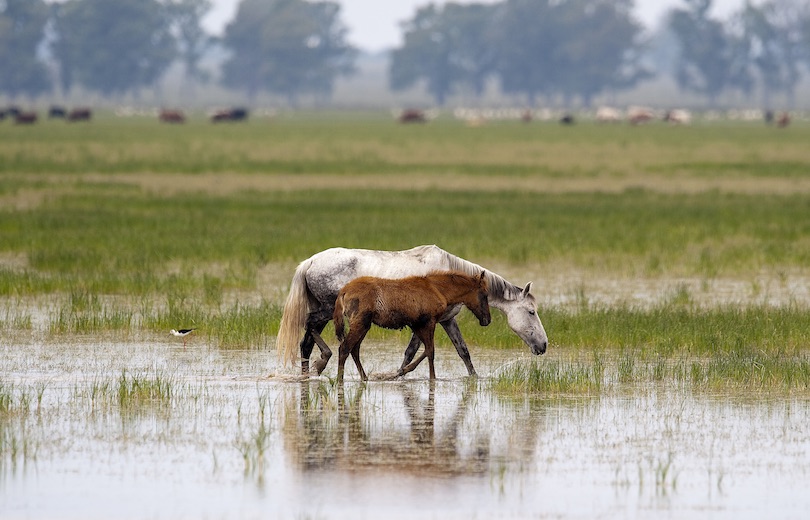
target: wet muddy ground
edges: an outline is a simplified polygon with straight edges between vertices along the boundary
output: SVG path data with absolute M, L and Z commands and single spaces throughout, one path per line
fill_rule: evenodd
M 597 396 L 496 396 L 487 379 L 508 363 L 529 361 L 528 351 L 472 352 L 480 378 L 466 378 L 462 362 L 446 347 L 437 353 L 438 382 L 431 385 L 422 366 L 406 380 L 359 382 L 350 363 L 344 387 L 336 387 L 328 376 L 302 381 L 276 373 L 274 353 L 211 349 L 199 338 L 185 350 L 173 339 L 134 343 L 98 342 L 81 337 L 67 344 L 5 338 L 0 346 L 0 441 L 0 516 L 4 519 L 62 519 L 443 518 L 679 518 L 802 517 L 810 507 L 810 404 L 805 398 L 698 394 L 667 386 L 614 389 Z M 403 346 L 377 344 L 364 347 L 364 365 L 377 374 L 398 366 Z

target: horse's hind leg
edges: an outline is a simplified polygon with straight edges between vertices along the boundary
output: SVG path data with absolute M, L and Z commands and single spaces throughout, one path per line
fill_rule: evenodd
M 332 351 L 331 350 L 322 338 L 319 333 L 314 333 L 313 336 L 314 340 L 318 345 L 321 352 L 320 358 L 314 361 L 313 365 L 319 376 L 322 373 L 332 355 Z
M 462 336 L 455 318 L 451 319 L 440 323 L 455 347 L 459 356 L 465 364 L 469 375 L 472 376 L 477 375 L 472 363 L 468 348 Z
M 314 337 L 311 330 L 308 326 L 299 346 L 301 354 L 301 368 L 302 374 L 307 374 L 309 371 L 309 358 L 312 352 L 314 345 Z
M 320 359 L 314 361 L 314 367 L 319 375 L 322 373 L 332 354 L 331 350 L 322 338 L 320 334 L 323 330 L 331 318 L 331 314 L 324 309 L 310 313 L 307 320 L 307 332 L 301 344 L 302 362 L 302 373 L 309 373 L 309 359 L 315 343 L 318 345 L 320 352 Z

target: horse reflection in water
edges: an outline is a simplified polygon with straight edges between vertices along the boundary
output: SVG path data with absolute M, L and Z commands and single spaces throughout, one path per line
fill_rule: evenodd
M 285 449 L 300 469 L 306 471 L 348 471 L 389 469 L 398 473 L 441 476 L 485 475 L 490 467 L 490 436 L 488 431 L 469 431 L 465 426 L 465 420 L 477 393 L 477 381 L 468 379 L 464 384 L 459 401 L 446 422 L 436 425 L 435 382 L 429 382 L 427 398 L 420 394 L 421 385 L 401 384 L 389 388 L 401 394 L 407 418 L 407 426 L 391 426 L 397 423 L 394 417 L 384 422 L 387 426 L 380 429 L 373 426 L 380 424 L 378 407 L 369 410 L 369 418 L 365 421 L 363 401 L 366 385 L 359 385 L 348 391 L 337 384 L 337 403 L 332 399 L 328 387 L 321 381 L 301 381 L 299 410 L 297 415 L 288 412 L 283 429 Z

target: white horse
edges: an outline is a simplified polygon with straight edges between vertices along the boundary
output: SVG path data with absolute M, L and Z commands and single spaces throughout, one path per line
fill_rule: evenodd
M 300 346 L 302 374 L 309 373 L 309 359 L 315 342 L 319 347 L 322 357 L 313 364 L 320 375 L 332 351 L 319 335 L 332 317 L 337 296 L 341 288 L 350 281 L 361 276 L 371 276 L 383 278 L 399 278 L 424 275 L 436 270 L 458 270 L 473 275 L 484 271 L 488 283 L 490 306 L 500 310 L 506 315 L 509 326 L 529 347 L 536 356 L 545 353 L 548 343 L 547 335 L 537 313 L 536 300 L 530 292 L 531 281 L 523 288 L 513 285 L 500 276 L 473 263 L 451 254 L 434 245 L 425 245 L 402 251 L 381 251 L 358 249 L 332 248 L 318 253 L 300 263 L 295 272 L 284 308 L 277 339 L 277 347 L 280 363 L 293 364 L 296 358 L 295 347 Z M 466 366 L 469 375 L 476 375 L 468 350 L 455 319 L 462 306 L 458 305 L 451 309 L 439 320 Z M 411 362 L 421 342 L 413 335 L 406 350 L 402 368 Z

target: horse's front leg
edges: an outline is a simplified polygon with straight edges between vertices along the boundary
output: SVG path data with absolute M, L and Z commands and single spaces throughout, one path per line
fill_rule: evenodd
M 370 325 L 366 326 L 363 322 L 350 322 L 349 330 L 346 336 L 340 345 L 338 362 L 339 362 L 337 379 L 341 384 L 343 381 L 345 361 L 351 353 L 363 381 L 368 380 L 359 360 L 359 346 L 370 328 Z
M 430 380 L 435 380 L 436 378 L 434 363 L 434 356 L 435 352 L 434 347 L 435 321 L 425 326 L 414 331 L 419 337 L 425 347 L 424 357 L 427 357 L 429 365 Z
M 351 354 L 360 375 L 361 380 L 365 381 L 369 380 L 362 366 L 359 355 L 360 343 L 356 343 L 358 344 L 352 349 Z
M 465 364 L 469 376 L 475 376 L 477 374 L 472 363 L 468 348 L 462 336 L 455 318 L 450 319 L 440 323 L 455 347 L 459 356 Z
M 433 338 L 435 331 L 435 321 L 420 328 L 413 329 L 414 334 L 418 339 L 418 341 L 425 344 L 425 350 L 421 355 L 408 365 L 401 368 L 398 372 L 398 376 L 401 376 L 414 370 L 425 358 L 429 359 L 431 379 L 435 379 L 435 370 L 433 367 Z M 428 348 L 428 341 L 430 344 L 430 348 Z
M 403 372 L 408 364 L 412 362 L 421 344 L 421 341 L 415 333 L 412 333 L 411 339 L 405 352 L 403 361 L 399 370 L 398 375 L 404 374 L 406 372 Z

